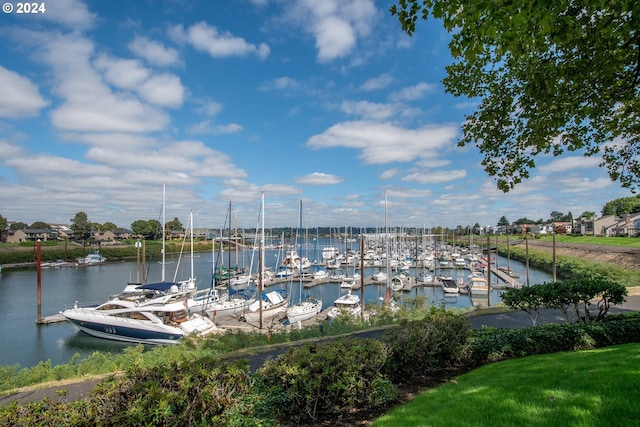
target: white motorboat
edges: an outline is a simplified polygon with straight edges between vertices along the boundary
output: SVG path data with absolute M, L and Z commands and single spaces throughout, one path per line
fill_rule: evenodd
M 334 319 L 341 316 L 344 313 L 348 315 L 355 316 L 359 317 L 361 309 L 360 298 L 357 294 L 352 294 L 350 290 L 347 294 L 341 296 L 334 301 L 334 306 L 328 311 L 327 315 L 330 319 Z
M 338 249 L 336 247 L 330 246 L 325 246 L 322 251 L 322 258 L 324 262 L 335 259 L 338 257 L 339 253 Z
M 97 306 L 89 307 L 76 307 L 63 311 L 62 314 L 87 334 L 100 338 L 129 342 L 148 344 L 175 344 L 182 337 L 192 333 L 203 335 L 220 331 L 211 320 L 206 317 L 189 313 L 186 296 L 179 293 L 163 295 L 152 299 L 137 296 L 123 297 L 117 297 Z
M 340 288 L 343 289 L 351 289 L 354 287 L 355 281 L 354 277 L 344 277 L 341 282 Z
M 441 286 L 445 294 L 452 295 L 457 294 L 459 293 L 459 289 L 458 285 L 455 280 L 449 279 L 442 279 L 440 280 Z
M 473 274 L 469 276 L 469 280 L 468 284 L 469 290 L 472 296 L 475 295 L 487 295 L 489 291 L 488 285 L 486 279 L 479 275 L 473 275 Z
M 314 271 L 312 275 L 313 279 L 320 280 L 328 279 L 329 275 L 328 273 L 324 268 L 318 267 L 316 271 Z
M 106 258 L 103 256 L 98 252 L 92 252 L 82 258 L 78 258 L 77 261 L 80 264 L 84 264 L 89 265 L 98 264 L 106 262 Z

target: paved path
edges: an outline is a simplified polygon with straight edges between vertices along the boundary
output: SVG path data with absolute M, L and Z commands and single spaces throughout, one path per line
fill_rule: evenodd
M 0 396 L 0 406 L 4 406 L 15 400 L 21 403 L 36 402 L 46 398 L 52 401 L 67 402 L 87 397 L 89 393 L 103 378 L 87 380 L 73 382 L 72 380 L 49 387 L 36 388 L 26 391 L 22 391 Z M 504 313 L 473 316 L 469 318 L 472 328 L 476 329 L 484 327 L 511 328 L 522 328 L 532 326 L 531 318 L 524 312 L 509 312 Z M 266 360 L 275 358 L 285 350 L 281 348 L 246 356 L 249 360 L 250 368 L 254 370 L 261 366 Z M 610 313 L 620 313 L 634 311 L 640 311 L 640 295 L 632 295 L 627 297 L 627 301 L 620 306 L 611 308 Z M 543 310 L 537 322 L 538 325 L 549 323 L 562 323 L 566 320 L 557 310 Z M 377 338 L 384 334 L 385 329 L 378 329 L 357 334 L 355 335 L 368 338 Z

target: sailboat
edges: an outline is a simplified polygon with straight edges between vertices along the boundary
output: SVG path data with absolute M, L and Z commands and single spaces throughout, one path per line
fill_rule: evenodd
M 319 314 L 322 310 L 322 300 L 319 298 L 309 297 L 302 301 L 302 272 L 303 266 L 301 262 L 299 266 L 299 292 L 300 298 L 297 304 L 292 305 L 286 309 L 286 316 L 290 324 L 292 324 L 307 320 Z M 299 216 L 300 221 L 299 228 L 298 239 L 301 239 L 302 219 L 302 201 L 300 201 Z
M 272 318 L 284 314 L 287 308 L 289 297 L 288 293 L 284 289 L 266 292 L 262 288 L 262 282 L 261 278 L 264 267 L 264 249 L 263 245 L 264 239 L 264 193 L 262 193 L 261 200 L 261 218 L 262 222 L 261 243 L 261 253 L 259 265 L 259 286 L 257 299 L 250 304 L 243 314 L 245 321 L 250 322 L 259 322 L 261 328 L 263 319 Z
M 253 301 L 246 292 L 239 291 L 235 291 L 229 282 L 227 292 L 220 294 L 216 286 L 216 261 L 214 239 L 212 239 L 212 269 L 211 284 L 210 288 L 200 292 L 193 298 L 188 301 L 191 313 L 204 313 L 209 317 L 213 319 L 235 315 L 240 316 L 245 312 Z M 221 239 L 219 247 L 219 252 L 220 264 L 222 264 L 224 258 L 223 251 L 223 243 Z M 220 235 L 223 235 L 221 230 Z

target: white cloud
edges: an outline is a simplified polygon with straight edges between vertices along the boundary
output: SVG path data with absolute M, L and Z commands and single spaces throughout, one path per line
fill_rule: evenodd
M 181 25 L 174 26 L 170 28 L 169 33 L 172 38 L 178 42 L 188 43 L 196 49 L 207 53 L 214 58 L 236 56 L 256 55 L 259 59 L 265 59 L 270 53 L 270 47 L 264 43 L 257 45 L 249 43 L 242 38 L 234 35 L 228 32 L 221 32 L 216 27 L 208 25 L 206 22 L 199 22 L 186 29 Z
M 430 92 L 434 92 L 437 88 L 437 86 L 433 84 L 429 84 L 424 82 L 421 82 L 413 86 L 407 87 L 399 91 L 392 93 L 389 97 L 390 100 L 398 102 L 411 101 L 422 99 L 426 93 Z
M 294 179 L 296 183 L 302 184 L 315 185 L 331 185 L 341 183 L 343 179 L 335 175 L 328 174 L 317 172 L 315 172 L 302 177 L 297 177 Z
M 211 119 L 205 120 L 190 126 L 187 130 L 188 133 L 193 135 L 206 134 L 228 134 L 235 133 L 239 132 L 243 130 L 242 126 L 234 123 L 225 125 L 215 125 Z
M 37 116 L 41 108 L 45 107 L 47 103 L 41 96 L 37 86 L 28 79 L 12 71 L 0 66 L 0 104 L 0 117 L 9 118 L 17 118 Z
M 459 129 L 453 125 L 429 126 L 417 129 L 400 128 L 389 123 L 379 123 L 368 121 L 351 121 L 337 124 L 328 129 L 324 133 L 312 136 L 307 142 L 308 146 L 315 149 L 338 147 L 354 148 L 361 150 L 360 157 L 368 164 L 384 164 L 394 162 L 409 162 L 419 158 L 437 157 L 440 151 L 453 145 L 455 139 Z
M 223 105 L 217 102 L 210 100 L 196 100 L 196 102 L 199 106 L 194 110 L 200 114 L 211 117 L 216 115 L 223 109 Z
M 51 67 L 54 82 L 52 91 L 63 99 L 61 105 L 52 111 L 51 118 L 54 126 L 65 131 L 137 132 L 156 131 L 164 128 L 170 121 L 166 113 L 140 101 L 134 94 L 125 92 L 113 92 L 106 83 L 98 69 L 104 70 L 119 61 L 111 63 L 104 59 L 98 61 L 95 69 L 90 59 L 94 53 L 94 46 L 92 42 L 76 34 L 49 34 L 48 37 L 39 37 L 40 60 Z M 119 84 L 124 85 L 132 83 L 118 80 Z M 112 76 L 114 83 L 117 79 Z
M 384 121 L 397 114 L 397 109 L 395 105 L 376 103 L 365 101 L 344 101 L 341 105 L 341 110 L 348 114 L 357 115 L 365 119 Z
M 140 61 L 131 59 L 119 59 L 102 55 L 95 61 L 95 65 L 98 70 L 104 73 L 105 80 L 118 88 L 131 90 L 136 88 L 148 79 L 151 73 L 150 70 L 143 66 Z
M 407 182 L 417 182 L 421 184 L 439 184 L 450 181 L 466 177 L 467 174 L 465 170 L 436 171 L 427 171 L 421 172 L 417 172 L 406 175 L 400 180 Z
M 79 0 L 57 0 L 54 2 L 46 2 L 46 12 L 37 15 L 43 19 L 63 25 L 75 30 L 86 30 L 92 28 L 96 18 L 96 14 L 89 12 L 86 4 Z
M 542 172 L 565 172 L 576 169 L 590 169 L 598 167 L 602 160 L 602 158 L 598 156 L 589 157 L 579 156 L 569 156 L 562 158 L 557 158 L 545 165 L 538 166 L 537 169 Z
M 361 89 L 367 91 L 371 91 L 386 88 L 393 82 L 393 78 L 389 73 L 385 73 L 377 77 L 367 80 L 361 87 Z
M 179 63 L 179 57 L 178 53 L 175 49 L 166 47 L 159 42 L 151 40 L 145 37 L 136 37 L 128 46 L 133 53 L 147 61 L 150 64 L 157 66 L 171 66 Z
M 334 0 L 313 1 L 309 0 L 300 0 L 289 9 L 289 19 L 314 36 L 318 53 L 317 57 L 319 61 L 324 62 L 347 56 L 356 49 L 358 39 L 368 36 L 372 30 L 375 22 L 376 10 L 374 2 L 370 0 L 354 0 L 346 2 Z
M 139 87 L 138 91 L 145 100 L 153 104 L 160 106 L 176 108 L 182 105 L 185 90 L 179 78 L 172 74 L 160 74 L 150 78 Z

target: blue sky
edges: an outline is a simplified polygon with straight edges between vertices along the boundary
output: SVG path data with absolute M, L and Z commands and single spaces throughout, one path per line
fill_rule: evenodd
M 342 0 L 132 1 L 48 0 L 42 14 L 3 13 L 0 21 L 0 214 L 11 221 L 68 223 L 75 213 L 85 211 L 91 221 L 127 227 L 136 219 L 159 219 L 164 183 L 167 191 L 166 216 L 187 223 L 190 209 L 194 211 L 194 227 L 222 228 L 230 200 L 239 227 L 256 226 L 262 190 L 265 195 L 265 226 L 298 226 L 298 200 L 303 200 L 304 226 L 382 226 L 384 222 L 384 195 L 386 191 L 389 224 L 411 227 L 493 225 L 504 215 L 511 221 L 524 217 L 549 219 L 551 211 L 570 212 L 576 217 L 586 210 L 599 213 L 605 202 L 632 194 L 610 181 L 598 158 L 585 158 L 575 153 L 559 158 L 540 158 L 530 179 L 505 195 L 482 169 L 476 147 L 458 148 L 456 143 L 466 114 L 471 114 L 478 101 L 446 95 L 441 82 L 451 58 L 447 46 L 449 36 L 438 21 L 421 22 L 414 37 L 405 36 L 388 10 L 392 1 Z

